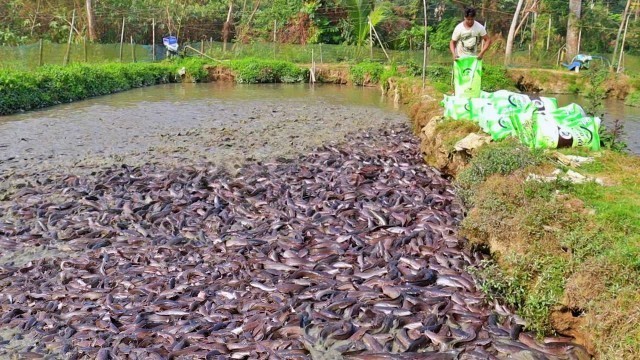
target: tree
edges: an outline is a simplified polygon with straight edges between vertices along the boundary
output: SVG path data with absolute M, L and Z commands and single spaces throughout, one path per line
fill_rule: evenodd
M 567 58 L 569 61 L 578 54 L 579 44 L 579 22 L 581 15 L 581 6 L 582 8 L 581 0 L 570 0 L 569 5 L 569 12 L 567 29 L 566 44 L 566 50 Z
M 510 64 L 511 60 L 513 45 L 515 34 L 516 27 L 518 20 L 518 18 L 524 2 L 524 0 L 519 0 L 514 13 L 511 24 L 507 40 L 505 55 L 505 65 L 507 66 Z
M 94 21 L 94 16 L 92 6 L 92 0 L 86 0 L 87 22 L 87 27 L 88 31 L 89 39 L 92 42 L 96 40 L 95 26 Z
M 348 9 L 349 18 L 354 27 L 353 31 L 355 34 L 355 43 L 359 46 L 363 45 L 369 33 L 369 23 L 374 26 L 383 21 L 387 17 L 389 10 L 387 2 L 380 2 L 376 5 L 373 1 L 367 0 L 348 0 L 345 4 Z
M 624 29 L 625 20 L 627 19 L 627 15 L 629 11 L 629 8 L 631 4 L 631 0 L 627 0 L 627 3 L 624 10 L 620 24 L 616 38 L 614 48 L 613 59 L 612 63 L 616 61 L 616 57 L 618 50 L 620 37 L 622 33 L 623 27 Z

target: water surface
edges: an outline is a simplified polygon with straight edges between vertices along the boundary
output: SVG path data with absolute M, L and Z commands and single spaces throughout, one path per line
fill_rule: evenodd
M 243 161 L 268 160 L 281 156 L 290 157 L 330 141 L 339 140 L 356 131 L 407 122 L 407 116 L 382 97 L 378 89 L 330 85 L 237 85 L 229 83 L 209 83 L 205 84 L 170 84 L 138 89 L 0 118 L 0 170 L 31 171 L 65 168 L 79 170 L 120 163 L 135 164 L 147 162 L 182 162 L 186 159 L 207 161 L 230 168 L 238 167 Z

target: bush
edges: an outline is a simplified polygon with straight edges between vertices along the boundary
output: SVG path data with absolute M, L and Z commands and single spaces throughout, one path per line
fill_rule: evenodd
M 493 143 L 481 148 L 477 156 L 472 159 L 468 167 L 458 175 L 456 182 L 459 195 L 465 204 L 473 204 L 473 186 L 482 183 L 490 176 L 494 174 L 498 174 L 507 175 L 519 169 L 541 164 L 544 159 L 541 151 L 533 151 L 528 148 L 523 146 L 516 139 L 509 139 L 498 143 Z
M 627 96 L 626 101 L 625 99 L 625 104 L 631 106 L 640 107 L 640 90 L 635 90 Z
M 367 61 L 354 65 L 350 67 L 350 78 L 352 82 L 356 85 L 374 84 L 379 82 L 384 71 L 384 68 L 383 64 Z
M 308 70 L 302 69 L 290 62 L 274 60 L 268 60 L 252 58 L 245 58 L 247 59 L 235 60 L 230 63 L 230 68 L 236 73 L 236 81 L 240 83 L 275 83 L 279 82 L 286 83 L 294 83 L 307 81 L 309 75 Z
M 205 67 L 207 61 L 200 58 L 191 57 L 189 58 L 185 58 L 173 60 L 168 61 L 168 63 L 172 64 L 178 69 L 184 67 L 187 75 L 190 77 L 193 82 L 199 82 L 206 81 L 209 75 Z
M 491 92 L 503 89 L 510 90 L 515 90 L 515 85 L 513 81 L 507 75 L 507 69 L 503 66 L 497 66 L 484 63 L 483 65 L 482 84 L 482 90 L 486 91 Z
M 74 64 L 64 67 L 48 65 L 33 72 L 0 70 L 0 116 L 20 111 L 35 109 L 53 105 L 75 101 L 90 97 L 104 95 L 134 88 L 168 82 L 174 80 L 175 66 L 168 64 L 153 64 L 143 63 L 129 64 L 112 63 L 100 65 Z

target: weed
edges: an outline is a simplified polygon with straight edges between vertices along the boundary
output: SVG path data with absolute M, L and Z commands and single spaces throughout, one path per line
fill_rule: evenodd
M 616 119 L 614 122 L 612 127 L 610 128 L 603 124 L 602 123 L 599 129 L 599 135 L 601 142 L 601 146 L 608 149 L 613 151 L 620 152 L 624 151 L 628 146 L 626 142 L 621 139 L 624 134 L 624 124 L 620 119 Z
M 350 77 L 352 82 L 356 85 L 374 84 L 379 82 L 385 70 L 383 65 L 375 62 L 366 61 L 361 63 L 354 65 L 350 67 Z
M 487 299 L 491 302 L 497 300 L 517 310 L 525 301 L 527 284 L 530 280 L 527 273 L 503 270 L 495 260 L 482 260 L 480 263 L 467 269 L 476 279 L 481 290 L 487 295 Z
M 625 101 L 625 104 L 631 106 L 640 107 L 640 90 L 635 90 L 628 95 Z
M 48 65 L 31 72 L 4 70 L 0 71 L 0 116 L 23 110 L 29 110 L 84 99 L 90 97 L 109 94 L 133 88 L 175 81 L 176 65 L 169 63 L 150 64 L 146 63 L 123 64 L 117 63 L 96 65 L 74 64 L 64 67 Z
M 290 83 L 302 82 L 308 79 L 309 74 L 308 71 L 301 68 L 292 63 L 284 61 L 259 59 L 253 58 L 246 58 L 239 60 L 234 60 L 230 62 L 230 68 L 236 73 L 236 81 L 240 83 L 277 83 L 275 82 Z
M 542 152 L 538 151 L 534 152 L 518 143 L 517 140 L 506 140 L 499 143 L 493 143 L 483 147 L 479 152 L 477 156 L 473 158 L 468 167 L 458 175 L 456 182 L 458 193 L 464 202 L 469 205 L 473 204 L 472 193 L 473 186 L 482 183 L 490 176 L 494 174 L 500 174 L 504 175 L 509 174 L 516 170 L 539 164 L 544 160 Z
M 502 89 L 508 89 L 515 90 L 515 85 L 514 81 L 507 76 L 507 69 L 503 66 L 498 66 L 487 64 L 483 64 L 482 85 L 482 90 L 490 92 L 496 91 Z

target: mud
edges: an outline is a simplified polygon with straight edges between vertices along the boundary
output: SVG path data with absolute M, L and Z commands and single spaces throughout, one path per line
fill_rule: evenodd
M 204 161 L 223 166 L 232 171 L 247 161 L 260 161 L 282 157 L 289 158 L 331 140 L 340 140 L 356 130 L 379 128 L 391 124 L 407 123 L 407 118 L 402 111 L 392 111 L 392 106 L 381 97 L 379 90 L 337 86 L 281 85 L 253 85 L 241 86 L 224 83 L 203 84 L 171 84 L 136 90 L 17 115 L 0 117 L 0 170 L 5 174 L 4 178 L 40 173 L 47 170 L 64 170 L 81 173 L 120 163 L 135 165 L 146 163 L 180 164 L 184 159 Z

